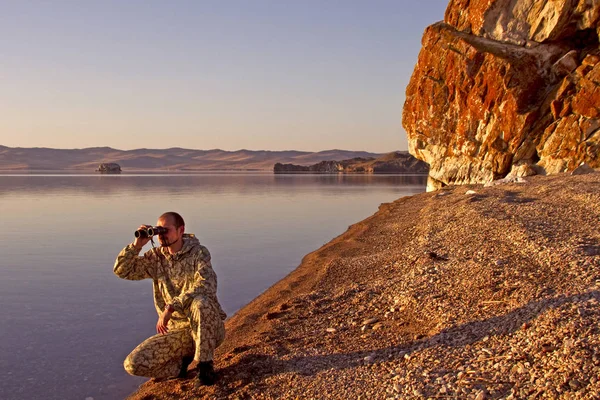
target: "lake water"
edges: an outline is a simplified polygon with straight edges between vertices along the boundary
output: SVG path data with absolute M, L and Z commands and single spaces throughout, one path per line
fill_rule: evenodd
M 133 232 L 141 223 L 154 224 L 161 213 L 172 210 L 180 212 L 186 221 L 186 231 L 195 233 L 211 253 L 219 281 L 219 299 L 229 316 L 300 264 L 302 257 L 345 231 L 348 226 L 373 214 L 380 204 L 425 191 L 426 177 L 390 175 L 276 175 L 264 173 L 206 173 L 202 174 L 134 175 L 0 174 L 0 303 L 2 307 L 0 327 L 0 399 L 78 399 L 111 400 L 124 398 L 146 379 L 127 376 L 122 367 L 123 358 L 141 341 L 154 334 L 157 316 L 153 307 L 151 281 L 127 281 L 117 278 L 112 272 L 115 257 L 124 246 L 133 240 Z

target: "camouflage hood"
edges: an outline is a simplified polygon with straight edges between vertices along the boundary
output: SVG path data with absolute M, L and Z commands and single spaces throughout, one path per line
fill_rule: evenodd
M 201 245 L 195 234 L 183 234 L 183 245 L 181 249 L 177 252 L 173 254 L 170 253 L 167 247 L 160 247 L 160 251 L 166 258 L 171 260 L 176 261 L 184 257 L 189 253 L 201 252 Z

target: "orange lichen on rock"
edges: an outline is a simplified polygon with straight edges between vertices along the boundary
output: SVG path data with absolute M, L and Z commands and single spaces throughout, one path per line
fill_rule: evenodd
M 406 93 L 406 100 L 403 112 L 403 124 L 408 135 L 410 153 L 430 164 L 430 190 L 449 184 L 484 183 L 507 175 L 514 165 L 531 164 L 541 173 L 553 173 L 574 170 L 582 161 L 598 168 L 598 136 L 595 127 L 600 117 L 600 52 L 598 34 L 600 15 L 600 2 L 483 0 L 479 1 L 451 0 L 444 20 L 427 28 L 422 41 L 423 46 Z

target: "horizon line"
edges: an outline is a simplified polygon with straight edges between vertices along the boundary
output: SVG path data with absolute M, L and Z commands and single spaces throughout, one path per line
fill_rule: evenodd
M 0 148 L 15 149 L 38 149 L 61 150 L 79 150 L 102 149 L 107 149 L 124 152 L 140 150 L 156 151 L 167 150 L 174 150 L 178 149 L 182 150 L 203 151 L 218 151 L 232 153 L 245 151 L 258 152 L 288 152 L 311 153 L 316 153 L 337 151 L 342 152 L 363 152 L 375 154 L 388 154 L 394 152 L 408 152 L 408 150 L 397 150 L 399 149 L 384 152 L 380 152 L 364 150 L 358 150 L 336 149 L 338 148 L 314 151 L 304 150 L 268 150 L 264 149 L 254 150 L 244 148 L 236 150 L 226 150 L 218 148 L 210 149 L 202 149 L 178 147 L 158 148 L 148 148 L 144 147 L 125 150 L 116 148 L 109 146 L 98 146 L 75 148 L 55 148 L 42 146 L 24 147 L 19 146 L 15 147 L 7 146 L 0 144 Z

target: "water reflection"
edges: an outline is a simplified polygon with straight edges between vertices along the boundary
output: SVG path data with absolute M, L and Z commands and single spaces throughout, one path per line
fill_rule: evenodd
M 293 186 L 297 188 L 313 188 L 317 186 L 343 185 L 344 187 L 383 186 L 421 187 L 426 184 L 426 176 L 420 175 L 348 175 L 344 174 L 324 175 L 245 174 L 204 174 L 190 175 L 186 174 L 170 175 L 146 175 L 0 175 L 0 196 L 3 196 L 34 192 L 42 194 L 64 193 L 92 193 L 98 195 L 108 195 L 130 191 L 140 192 L 145 194 L 175 187 L 180 191 L 191 192 L 197 190 L 210 193 L 219 193 L 223 191 L 232 191 L 238 193 L 262 193 L 266 187 L 287 186 Z
M 163 211 L 178 210 L 186 220 L 186 231 L 195 233 L 210 250 L 219 279 L 219 297 L 226 311 L 231 314 L 296 267 L 304 256 L 343 232 L 348 226 L 374 213 L 380 203 L 425 190 L 426 177 L 391 175 L 315 175 L 203 174 L 98 176 L 94 175 L 32 175 L 0 176 L 0 213 L 5 229 L 0 230 L 0 302 L 6 305 L 0 330 L 0 399 L 44 398 L 49 399 L 115 399 L 125 397 L 140 381 L 126 375 L 121 365 L 125 355 L 142 340 L 152 334 L 156 321 L 150 281 L 132 282 L 120 280 L 111 273 L 114 259 L 119 250 L 133 239 L 133 231 L 142 223 L 153 223 Z

